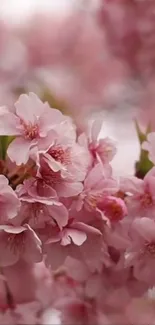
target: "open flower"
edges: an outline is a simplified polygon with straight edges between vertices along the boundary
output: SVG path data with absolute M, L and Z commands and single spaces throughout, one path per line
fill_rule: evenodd
M 39 170 L 40 178 L 44 180 L 46 184 L 52 187 L 56 192 L 59 198 L 60 197 L 66 197 L 75 196 L 79 194 L 82 191 L 83 187 L 82 183 L 78 181 L 76 181 L 76 174 L 75 177 L 75 182 L 72 177 L 67 177 L 63 178 L 60 171 L 53 171 L 52 167 L 51 169 L 50 167 L 44 156 L 40 156 L 40 166 Z
M 55 192 L 45 184 L 39 180 L 33 178 L 31 179 L 25 180 L 24 184 L 19 186 L 16 191 L 20 200 L 22 203 L 21 209 L 19 214 L 17 220 L 20 219 L 22 222 L 29 223 L 34 229 L 40 227 L 44 227 L 45 223 L 53 223 L 58 225 L 60 229 L 66 225 L 68 221 L 68 210 L 58 199 Z
M 100 204 L 105 197 L 106 200 L 106 196 L 111 195 L 116 193 L 118 189 L 118 185 L 116 180 L 112 177 L 112 173 L 111 168 L 108 164 L 103 166 L 99 163 L 98 163 L 91 169 L 86 178 L 85 178 L 83 191 L 81 192 L 77 198 L 78 199 L 73 202 L 73 207 L 78 211 L 79 211 L 83 208 L 87 211 L 91 212 L 93 211 L 94 212 L 99 206 L 99 202 Z
M 125 199 L 126 204 L 128 209 L 129 215 L 133 217 L 138 216 L 147 216 L 153 218 L 155 218 L 155 167 L 154 167 L 147 173 L 144 179 L 144 180 L 139 179 L 135 177 L 126 178 L 122 178 L 120 186 L 122 191 L 126 193 L 128 195 Z
M 3 267 L 15 264 L 19 259 L 23 259 L 28 262 L 30 263 L 34 263 L 41 262 L 42 258 L 41 242 L 34 231 L 33 230 L 29 225 L 27 225 L 16 227 L 9 225 L 0 226 L 0 266 Z
M 148 218 L 144 217 L 142 218 L 136 218 L 133 222 L 130 231 L 130 235 L 131 239 L 129 247 L 128 247 L 125 255 L 126 261 L 126 265 L 129 266 L 133 266 L 134 268 L 134 274 L 137 279 L 142 280 L 150 284 L 153 284 L 155 280 L 154 268 L 155 268 L 155 221 Z
M 10 144 L 7 152 L 10 159 L 18 165 L 22 164 L 27 162 L 30 156 L 30 152 L 33 147 L 39 146 L 41 140 L 45 138 L 54 125 L 60 123 L 64 118 L 60 111 L 53 109 L 49 107 L 48 103 L 43 103 L 35 94 L 31 93 L 28 95 L 21 95 L 18 100 L 15 104 L 15 108 L 14 113 L 8 110 L 3 109 L 0 114 L 0 135 L 4 135 L 17 136 Z
M 81 145 L 85 145 L 89 150 L 95 162 L 99 162 L 103 164 L 107 164 L 108 163 L 112 160 L 116 153 L 116 147 L 115 142 L 111 139 L 107 137 L 102 139 L 103 138 L 99 138 L 102 127 L 103 122 L 101 117 L 98 119 L 94 120 L 91 126 L 90 131 L 87 136 L 84 132 L 79 137 L 79 142 Z
M 85 147 L 80 145 L 76 142 L 76 138 L 75 127 L 73 127 L 72 121 L 68 119 L 64 122 L 60 123 L 59 128 L 54 127 L 54 135 L 50 136 L 50 131 L 46 140 L 42 142 L 42 146 L 39 150 L 35 157 L 38 168 L 37 173 L 37 177 L 45 182 L 47 186 L 51 186 L 58 196 L 59 197 L 63 197 L 74 196 L 80 193 L 82 189 L 82 182 L 86 175 L 91 164 L 90 156 L 88 151 Z
M 45 179 L 31 177 L 31 178 L 24 180 L 23 184 L 19 185 L 16 189 L 16 192 L 19 197 L 24 199 L 29 198 L 35 198 L 36 202 L 38 200 L 42 200 L 42 202 L 44 201 L 45 203 L 50 201 L 51 200 L 57 199 L 57 195 L 54 189 L 51 188 L 44 180 Z
M 47 255 L 46 260 L 46 264 L 50 266 L 55 269 L 56 269 L 62 265 L 65 261 L 68 255 L 76 259 L 84 260 L 86 258 L 85 253 L 85 248 L 84 243 L 90 238 L 89 244 L 91 250 L 91 245 L 94 239 L 94 245 L 96 240 L 97 244 L 98 242 L 98 237 L 100 238 L 101 234 L 99 230 L 91 226 L 87 225 L 82 222 L 77 222 L 73 220 L 69 220 L 68 224 L 61 232 L 57 232 L 57 234 L 47 240 L 44 245 L 44 248 Z M 88 257 L 91 259 L 91 256 Z
M 89 152 L 85 146 L 83 146 L 76 142 L 76 135 L 75 128 L 71 120 L 67 120 L 64 122 L 60 123 L 59 128 L 54 128 L 55 132 L 55 136 L 52 134 L 50 137 L 50 132 L 45 144 L 43 142 L 43 148 L 39 150 L 40 155 L 39 157 L 44 160 L 53 172 L 60 172 L 62 178 L 66 178 L 75 179 L 78 181 L 83 181 L 85 177 L 89 167 L 91 163 L 91 159 L 89 155 Z M 40 166 L 40 160 L 37 165 Z

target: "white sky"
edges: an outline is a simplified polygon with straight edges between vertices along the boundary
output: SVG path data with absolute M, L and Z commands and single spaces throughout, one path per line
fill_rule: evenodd
M 19 22 L 26 18 L 28 14 L 36 10 L 47 11 L 51 10 L 57 13 L 64 12 L 72 7 L 74 0 L 0 0 L 0 15 L 5 18 L 10 20 L 8 21 L 13 22 Z
M 23 21 L 23 19 L 26 19 L 27 15 L 28 15 L 34 11 L 39 10 L 44 11 L 48 11 L 50 10 L 56 13 L 60 14 L 65 13 L 69 10 L 71 9 L 71 10 L 76 6 L 78 7 L 89 8 L 90 10 L 94 8 L 94 9 L 98 8 L 100 1 L 101 0 L 0 0 L 0 15 L 11 22 L 19 23 Z

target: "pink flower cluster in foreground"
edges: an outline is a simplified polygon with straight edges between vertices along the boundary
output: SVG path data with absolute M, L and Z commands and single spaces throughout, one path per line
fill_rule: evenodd
M 102 121 L 98 119 L 94 120 L 87 132 L 77 135 L 77 131 L 72 119 L 40 100 L 33 92 L 28 95 L 21 95 L 13 108 L 1 107 L 0 114 L 0 135 L 10 137 L 6 158 L 0 160 L 0 260 L 1 280 L 0 295 L 1 323 L 16 324 L 46 324 L 49 317 L 51 323 L 56 324 L 52 317 L 56 312 L 58 324 L 58 313 L 62 324 L 138 324 L 152 324 L 155 316 L 154 306 L 155 266 L 155 166 L 150 170 L 143 180 L 134 177 L 114 178 L 111 163 L 116 153 L 116 147 L 114 141 L 108 137 L 101 139 L 99 135 L 102 125 Z M 149 134 L 147 142 L 143 144 L 144 149 L 149 151 L 150 159 L 155 163 L 154 143 L 155 139 L 154 134 Z M 24 281 L 17 279 L 22 269 Z M 19 287 L 25 290 L 26 298 L 22 293 Z

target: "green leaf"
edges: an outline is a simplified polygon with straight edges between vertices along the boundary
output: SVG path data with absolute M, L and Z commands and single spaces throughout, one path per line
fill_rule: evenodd
M 140 157 L 139 161 L 137 161 L 135 166 L 136 170 L 136 176 L 140 178 L 144 178 L 145 176 L 154 165 L 153 164 L 149 159 L 148 156 L 148 152 L 142 149 L 141 150 Z
M 136 176 L 141 178 L 145 178 L 144 177 L 150 169 L 154 166 L 152 162 L 149 160 L 148 156 L 148 152 L 144 150 L 141 148 L 140 156 L 139 161 L 137 161 L 135 166 L 136 170 Z M 151 131 L 151 125 L 149 124 L 146 129 L 145 132 L 142 132 L 136 119 L 135 121 L 135 125 L 139 141 L 141 147 L 142 145 L 142 143 L 147 140 L 147 136 Z
M 147 136 L 151 131 L 151 124 L 149 123 L 147 127 L 145 132 L 142 132 L 136 119 L 135 120 L 135 126 L 138 137 L 140 144 L 144 143 L 143 142 L 147 140 Z
M 15 137 L 9 136 L 0 136 L 0 158 L 1 160 L 5 160 L 7 152 L 7 149 L 9 145 L 12 141 L 14 138 Z

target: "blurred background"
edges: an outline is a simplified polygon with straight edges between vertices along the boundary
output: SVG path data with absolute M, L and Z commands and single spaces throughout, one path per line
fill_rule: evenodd
M 88 121 L 98 113 L 103 120 L 103 134 L 115 138 L 118 145 L 118 152 L 113 162 L 115 174 L 129 174 L 133 173 L 135 161 L 139 158 L 139 146 L 134 121 L 136 119 L 144 131 L 149 124 L 152 130 L 155 126 L 154 101 L 155 43 L 155 0 L 149 0 L 28 0 L 1 0 L 0 5 L 0 104 L 11 106 L 21 93 L 33 91 L 39 95 L 42 100 L 48 100 L 50 105 L 59 109 L 73 117 L 80 131 L 85 129 Z

